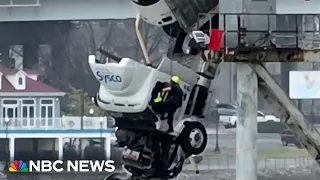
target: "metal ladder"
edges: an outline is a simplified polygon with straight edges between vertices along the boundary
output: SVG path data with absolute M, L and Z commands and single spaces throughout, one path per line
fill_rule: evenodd
M 316 161 L 320 167 L 320 135 L 318 131 L 304 116 L 293 103 L 288 96 L 277 83 L 273 78 L 264 65 L 260 64 L 253 64 L 249 63 L 249 65 L 256 74 L 258 79 L 258 89 L 259 91 L 267 101 L 269 103 L 273 105 L 280 115 L 281 119 L 281 122 L 295 134 L 299 140 L 304 146 L 309 153 Z

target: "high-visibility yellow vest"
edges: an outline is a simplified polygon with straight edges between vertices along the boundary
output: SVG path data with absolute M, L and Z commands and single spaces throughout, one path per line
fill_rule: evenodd
M 161 103 L 159 102 L 165 101 L 165 100 L 167 97 L 168 93 L 166 92 L 159 92 L 157 96 L 158 97 L 153 100 L 155 104 L 156 103 Z

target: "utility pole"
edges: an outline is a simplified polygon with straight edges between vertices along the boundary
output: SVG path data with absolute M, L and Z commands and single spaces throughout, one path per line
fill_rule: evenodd
M 10 120 L 7 115 L 6 117 L 5 115 L 5 122 L 4 120 L 5 125 L 6 141 L 6 156 L 8 156 L 8 158 L 6 162 L 6 167 L 8 170 L 10 159 L 13 158 L 15 157 L 11 157 L 10 154 L 10 139 L 8 137 L 8 128 Z
M 84 71 L 82 75 L 83 76 L 82 79 L 82 85 L 81 100 L 81 107 L 80 111 L 81 121 L 80 126 L 81 130 L 84 130 L 84 116 L 85 106 L 84 108 L 85 104 L 84 105 L 85 101 L 85 85 L 86 87 L 85 76 L 86 78 Z M 82 159 L 82 138 L 79 138 L 79 150 L 80 156 Z
M 85 100 L 84 93 L 85 93 L 83 88 L 81 95 L 81 107 L 80 111 L 81 119 L 80 129 L 83 130 L 84 128 L 84 121 L 83 123 L 84 119 L 84 117 L 83 119 L 84 115 L 84 101 L 85 103 L 84 98 Z
M 257 82 L 257 77 L 256 75 L 247 63 L 237 63 L 237 92 L 238 114 L 238 118 L 236 136 L 237 147 L 236 154 L 236 180 L 257 180 L 257 147 L 256 143 L 257 133 L 257 93 L 258 89 Z
M 220 121 L 220 117 L 217 107 L 218 103 L 219 105 L 219 101 L 217 98 L 215 101 L 214 116 L 215 121 L 216 119 L 216 142 L 214 152 L 220 154 L 221 152 L 219 146 L 219 131 Z

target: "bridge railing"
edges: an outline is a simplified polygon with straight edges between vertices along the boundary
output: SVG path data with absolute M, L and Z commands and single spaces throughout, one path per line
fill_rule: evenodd
M 61 116 L 63 117 L 55 118 L 9 118 L 8 117 L 7 122 L 5 118 L 0 118 L 0 129 L 5 129 L 9 130 L 16 129 L 30 129 L 28 130 L 41 129 L 49 130 L 54 129 L 64 129 L 68 130 L 72 129 L 76 130 L 83 129 L 106 129 L 109 127 L 113 127 L 114 123 L 113 118 L 109 117 L 92 117 L 82 116 L 84 117 L 78 116 Z
M 276 45 L 283 48 L 291 48 L 312 49 L 320 47 L 320 17 L 317 15 L 309 14 L 279 14 L 247 13 L 224 13 L 219 15 L 219 28 L 224 30 L 224 37 L 222 47 L 227 47 L 231 48 L 240 46 L 240 35 L 246 35 L 246 41 L 257 47 L 261 45 L 266 45 L 271 46 L 270 42 L 265 40 L 269 40 Z M 202 13 L 198 16 L 213 16 L 206 13 Z
M 223 61 L 243 61 L 255 59 L 261 61 L 267 62 L 290 61 L 303 61 L 303 52 L 310 51 L 313 53 L 320 51 L 320 16 L 311 14 L 277 14 L 255 13 L 219 13 L 219 27 L 209 27 L 206 31 L 209 35 L 212 29 L 218 28 L 224 31 L 224 32 L 221 44 L 221 53 L 223 53 Z M 202 13 L 198 16 L 212 16 L 212 14 Z M 281 56 L 276 52 L 282 51 Z M 309 58 L 314 59 L 313 57 L 306 56 Z
M 314 167 L 319 170 L 318 166 L 316 165 L 314 160 L 310 157 L 306 156 L 301 156 L 303 157 L 283 158 L 269 158 L 259 159 L 257 164 L 259 170 L 284 170 L 302 168 L 310 168 Z M 199 170 L 235 170 L 236 168 L 236 157 L 228 156 L 224 156 L 220 157 L 205 157 L 198 165 Z M 189 164 L 184 165 L 184 170 L 194 170 L 194 167 Z

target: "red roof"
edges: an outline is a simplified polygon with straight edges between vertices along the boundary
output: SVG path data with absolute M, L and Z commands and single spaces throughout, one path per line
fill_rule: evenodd
M 26 88 L 22 90 L 17 90 L 10 82 L 6 77 L 6 76 L 11 75 L 13 75 L 20 71 L 21 70 L 12 69 L 5 67 L 2 65 L 0 65 L 0 72 L 3 74 L 2 79 L 2 85 L 0 91 L 1 92 L 28 92 L 32 93 L 33 92 L 50 93 L 54 93 L 63 92 L 59 90 L 40 81 L 37 81 L 28 77 L 26 77 Z M 23 72 L 30 75 L 38 75 L 37 71 L 35 70 L 25 70 L 24 68 Z
M 21 70 L 16 69 L 12 69 L 4 66 L 2 65 L 0 65 L 0 72 L 4 74 L 5 75 L 10 75 L 15 74 Z M 39 74 L 37 70 L 27 69 L 23 69 L 23 70 L 26 74 L 33 75 L 37 75 Z

